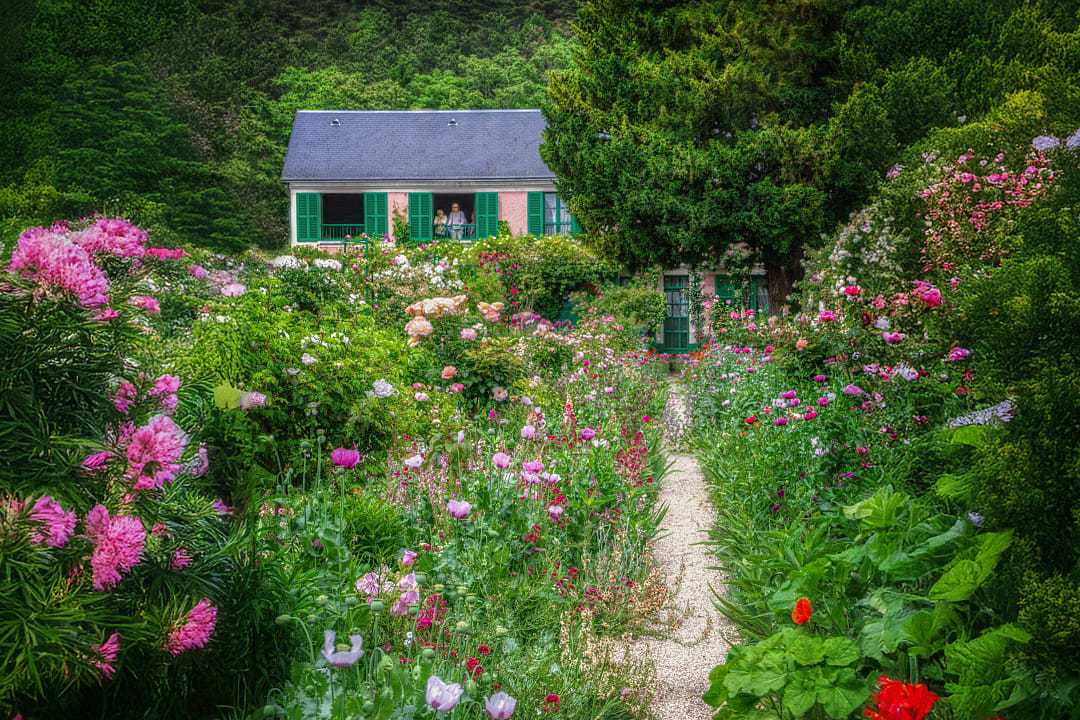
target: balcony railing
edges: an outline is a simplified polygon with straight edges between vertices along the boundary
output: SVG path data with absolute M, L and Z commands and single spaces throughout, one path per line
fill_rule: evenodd
M 476 226 L 473 222 L 472 223 L 458 224 L 435 225 L 433 235 L 434 240 L 451 240 L 470 241 L 476 239 Z
M 347 238 L 358 242 L 365 231 L 364 224 L 321 224 L 320 240 L 344 240 Z

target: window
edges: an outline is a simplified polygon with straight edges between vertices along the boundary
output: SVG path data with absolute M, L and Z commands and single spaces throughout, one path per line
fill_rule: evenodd
M 544 193 L 544 211 L 543 234 L 547 235 L 570 234 L 572 230 L 572 220 L 569 206 L 555 193 Z

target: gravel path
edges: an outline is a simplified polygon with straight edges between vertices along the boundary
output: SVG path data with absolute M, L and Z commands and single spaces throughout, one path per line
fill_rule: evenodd
M 706 569 L 714 563 L 705 545 L 697 544 L 707 540 L 709 528 L 715 517 L 700 467 L 693 455 L 671 452 L 672 467 L 664 481 L 660 501 L 668 508 L 659 537 L 653 548 L 654 558 L 668 586 L 668 602 L 653 621 L 657 636 L 639 639 L 631 651 L 633 655 L 644 654 L 655 663 L 657 684 L 653 710 L 658 720 L 709 720 L 713 712 L 700 698 L 708 687 L 708 675 L 712 668 L 724 660 L 735 631 L 714 606 L 713 589 L 722 590 L 723 578 L 714 570 Z M 688 411 L 680 384 L 673 382 L 664 418 L 672 436 L 668 438 L 668 447 L 677 448 L 687 425 Z

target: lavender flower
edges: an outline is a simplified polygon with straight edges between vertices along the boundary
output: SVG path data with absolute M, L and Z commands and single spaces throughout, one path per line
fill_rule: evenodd
M 363 654 L 362 645 L 362 635 L 350 635 L 351 648 L 344 650 L 335 650 L 336 633 L 332 630 L 326 630 L 324 634 L 324 644 L 321 652 L 328 665 L 337 668 L 348 668 L 355 664 Z

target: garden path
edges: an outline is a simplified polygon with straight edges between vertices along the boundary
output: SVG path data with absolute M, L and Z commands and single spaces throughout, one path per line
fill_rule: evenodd
M 722 590 L 723 578 L 717 571 L 708 569 L 713 563 L 706 545 L 710 525 L 715 517 L 702 472 L 695 457 L 683 451 L 681 440 L 689 422 L 689 411 L 681 383 L 673 382 L 665 414 L 666 442 L 672 466 L 663 484 L 660 502 L 668 507 L 660 535 L 653 548 L 655 561 L 668 586 L 668 601 L 654 620 L 660 636 L 642 639 L 635 650 L 651 658 L 655 664 L 657 684 L 653 708 L 658 720 L 709 720 L 713 712 L 701 699 L 708 687 L 708 674 L 714 666 L 724 661 L 728 649 L 735 638 L 732 626 L 718 611 L 713 602 L 713 589 Z

